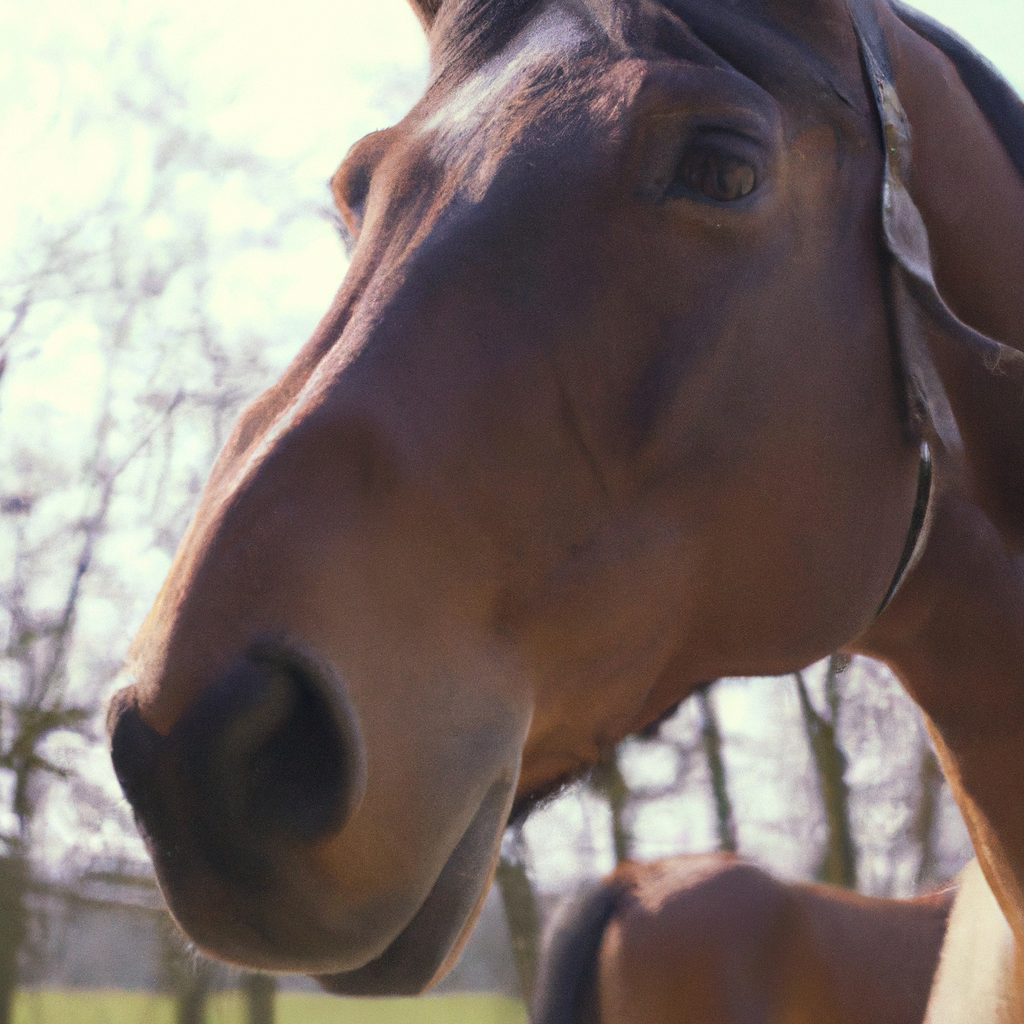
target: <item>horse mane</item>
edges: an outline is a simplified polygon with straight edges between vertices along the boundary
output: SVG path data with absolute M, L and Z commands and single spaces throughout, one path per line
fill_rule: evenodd
M 893 11 L 908 27 L 942 52 L 954 65 L 963 83 L 997 135 L 1018 172 L 1024 177 L 1024 102 L 990 62 L 955 32 L 897 0 L 889 0 Z
M 596 1000 L 597 960 L 606 927 L 614 914 L 623 891 L 622 885 L 614 881 L 606 881 L 602 884 L 587 886 L 560 907 L 548 931 L 544 945 L 545 952 L 536 986 L 530 1020 L 532 1024 L 596 1024 L 599 1018 Z

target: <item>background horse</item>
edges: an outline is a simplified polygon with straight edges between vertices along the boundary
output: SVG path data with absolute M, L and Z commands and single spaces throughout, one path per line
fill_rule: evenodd
M 431 42 L 432 72 L 425 96 L 401 123 L 356 145 L 333 181 L 340 212 L 357 245 L 336 302 L 282 379 L 244 413 L 219 460 L 159 598 L 139 635 L 110 714 L 113 759 L 175 918 L 205 953 L 244 965 L 313 974 L 339 993 L 418 992 L 442 976 L 460 952 L 492 879 L 505 821 L 593 764 L 608 747 L 656 718 L 708 678 L 789 672 L 840 648 L 885 659 L 923 709 L 988 882 L 1020 948 L 1024 950 L 1024 558 L 1024 188 L 1020 102 L 976 57 L 920 18 L 877 0 L 414 0 Z
M 554 922 L 541 970 L 532 1018 L 533 1024 L 891 1024 L 922 1024 L 954 894 L 953 888 L 909 901 L 866 897 L 835 886 L 784 882 L 728 854 L 678 857 L 647 864 L 625 862 L 595 888 L 568 904 Z

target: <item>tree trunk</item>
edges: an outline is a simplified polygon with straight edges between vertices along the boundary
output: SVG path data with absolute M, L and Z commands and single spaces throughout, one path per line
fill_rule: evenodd
M 727 776 L 722 750 L 723 744 L 716 711 L 709 695 L 710 687 L 705 687 L 696 693 L 701 715 L 701 743 L 708 766 L 716 815 L 716 828 L 719 850 L 734 852 L 738 849 L 737 835 L 733 810 L 728 791 Z
M 161 947 L 161 990 L 169 993 L 175 1002 L 175 1024 L 205 1024 L 207 1003 L 214 979 L 215 965 L 201 956 L 190 953 L 180 932 L 168 913 L 163 912 L 159 915 L 157 929 Z
M 629 857 L 632 838 L 625 823 L 625 811 L 629 796 L 629 791 L 617 761 L 617 749 L 612 749 L 598 763 L 590 774 L 590 787 L 606 800 L 611 811 L 613 848 L 616 864 L 621 863 Z
M 29 878 L 28 866 L 23 857 L 14 854 L 0 858 L 0 1024 L 11 1024 L 13 1017 L 13 1002 L 19 979 L 19 957 L 27 935 L 27 911 L 25 899 Z
M 826 849 L 817 873 L 818 881 L 856 889 L 856 856 L 849 816 L 849 794 L 845 779 L 846 759 L 837 742 L 836 729 L 840 702 L 836 678 L 848 662 L 840 656 L 832 656 L 826 671 L 825 689 L 831 715 L 830 721 L 818 714 L 810 700 L 803 674 L 799 672 L 794 674 L 808 741 L 815 764 L 827 830 Z
M 183 978 L 182 986 L 177 995 L 176 1004 L 176 1024 L 206 1024 L 206 1008 L 212 984 L 213 969 L 206 961 L 199 961 L 194 964 L 192 971 Z
M 274 1024 L 275 1016 L 275 999 L 277 987 L 277 979 L 271 975 L 260 973 L 253 973 L 245 976 L 242 984 L 247 1010 L 247 1024 Z
M 929 744 L 924 742 L 920 772 L 920 797 L 912 829 L 921 852 L 916 878 L 917 890 L 925 890 L 940 881 L 935 877 L 936 861 L 936 829 L 938 814 L 938 803 L 944 780 L 936 755 Z
M 540 918 L 533 889 L 527 873 L 525 841 L 520 827 L 516 827 L 512 832 L 511 855 L 500 858 L 496 873 L 496 880 L 501 893 L 506 919 L 509 928 L 522 998 L 527 1005 L 531 1005 L 535 986 L 540 948 Z

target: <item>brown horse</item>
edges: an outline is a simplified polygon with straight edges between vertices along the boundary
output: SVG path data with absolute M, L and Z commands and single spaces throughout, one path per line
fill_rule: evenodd
M 678 857 L 648 864 L 626 862 L 596 888 L 571 902 L 556 920 L 539 979 L 532 1024 L 922 1024 L 954 894 L 953 888 L 913 900 L 868 898 L 834 886 L 784 883 L 758 868 L 727 854 Z
M 175 918 L 203 951 L 234 963 L 317 975 L 336 992 L 416 992 L 441 977 L 461 949 L 492 879 L 505 822 L 712 677 L 792 671 L 840 648 L 886 659 L 924 710 L 987 878 L 1021 948 L 1024 941 L 1024 283 L 1024 118 L 1019 101 L 983 62 L 941 29 L 879 0 L 414 0 L 431 42 L 432 72 L 425 96 L 399 125 L 359 142 L 334 178 L 336 199 L 357 247 L 336 302 L 282 379 L 246 410 L 218 461 L 165 585 L 136 642 L 110 716 L 113 759 Z

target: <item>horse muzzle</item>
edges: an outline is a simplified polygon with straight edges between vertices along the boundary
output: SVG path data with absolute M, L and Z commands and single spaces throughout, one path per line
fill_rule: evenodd
M 140 714 L 133 685 L 119 691 L 111 703 L 108 719 L 113 765 L 150 851 L 171 910 L 198 944 L 232 960 L 255 953 L 261 959 L 276 960 L 276 948 L 282 897 L 288 902 L 281 871 L 302 850 L 343 829 L 366 789 L 365 755 L 358 721 L 342 687 L 329 668 L 302 652 L 266 641 L 254 646 L 201 695 L 163 737 Z M 233 907 L 235 921 L 224 921 L 210 909 Z M 206 892 L 196 905 L 197 887 Z
M 257 642 L 202 691 L 165 736 L 148 724 L 140 711 L 136 688 L 128 685 L 113 697 L 108 716 L 112 760 L 154 863 L 160 887 L 177 922 L 200 949 L 219 959 L 247 967 L 318 975 L 325 988 L 349 994 L 414 994 L 429 986 L 459 952 L 487 892 L 515 786 L 516 772 L 501 771 L 465 815 L 468 826 L 449 842 L 451 850 L 436 876 L 427 881 L 382 877 L 357 891 L 340 883 L 332 870 L 335 844 L 345 851 L 345 830 L 362 803 L 367 787 L 366 753 L 359 718 L 334 668 L 295 646 L 274 639 Z

